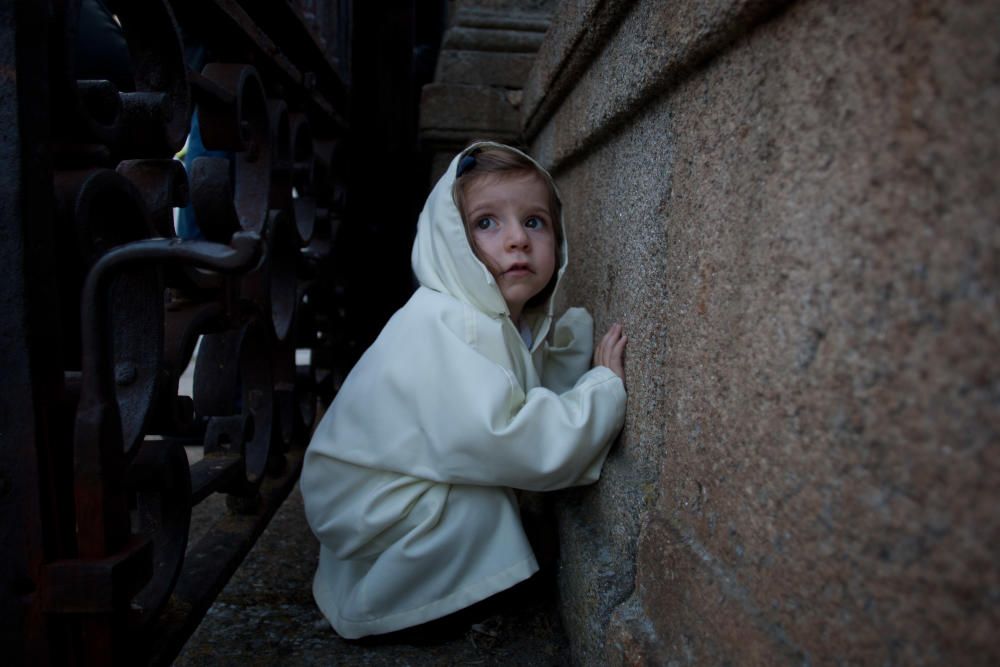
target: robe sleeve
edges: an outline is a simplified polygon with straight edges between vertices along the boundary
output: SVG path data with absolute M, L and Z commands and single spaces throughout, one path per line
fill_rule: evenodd
M 502 486 L 532 490 L 550 490 L 594 482 L 624 419 L 626 396 L 622 380 L 609 369 L 601 366 L 588 371 L 567 391 L 560 394 L 541 386 L 524 393 L 513 374 L 481 354 L 441 321 L 431 335 L 418 335 L 402 320 L 385 329 L 377 344 L 356 365 L 313 437 L 312 447 L 335 458 L 355 464 L 445 483 Z
M 593 319 L 585 309 L 576 307 L 568 309 L 555 325 L 552 342 L 546 346 L 541 375 L 542 385 L 557 393 L 563 393 L 570 390 L 581 376 L 590 369 L 593 353 Z

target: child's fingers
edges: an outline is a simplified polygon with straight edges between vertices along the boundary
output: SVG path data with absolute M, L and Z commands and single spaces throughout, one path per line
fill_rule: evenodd
M 616 353 L 616 351 L 622 343 L 624 337 L 620 329 L 616 331 L 614 336 L 610 337 L 606 349 L 606 359 L 613 361 L 621 355 Z
M 627 341 L 627 337 L 623 332 L 623 326 L 619 323 L 615 323 L 609 329 L 595 348 L 594 361 L 594 366 L 604 366 L 609 368 L 624 380 L 624 368 L 623 359 L 624 351 Z
M 620 334 L 620 325 L 616 323 L 608 331 L 603 337 L 598 347 L 599 365 L 603 365 L 607 366 L 611 359 L 612 352 Z
M 627 335 L 622 334 L 618 340 L 614 344 L 612 350 L 612 356 L 618 358 L 622 358 L 628 339 Z

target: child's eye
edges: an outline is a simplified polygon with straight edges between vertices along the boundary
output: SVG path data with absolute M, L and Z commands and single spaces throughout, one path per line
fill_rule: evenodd
M 475 222 L 475 228 L 482 230 L 487 230 L 495 224 L 493 218 L 485 217 L 480 219 Z
M 524 224 L 527 228 L 531 229 L 535 229 L 544 227 L 544 220 L 536 216 L 534 216 L 527 219 Z

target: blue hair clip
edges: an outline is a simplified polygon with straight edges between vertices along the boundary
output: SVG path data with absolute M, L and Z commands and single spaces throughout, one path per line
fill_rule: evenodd
M 474 154 L 474 152 L 462 157 L 457 167 L 456 178 L 459 178 L 476 166 L 476 158 Z

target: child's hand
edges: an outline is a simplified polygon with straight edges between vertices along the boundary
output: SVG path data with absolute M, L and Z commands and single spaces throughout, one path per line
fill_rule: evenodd
M 606 366 L 621 378 L 624 383 L 625 378 L 624 373 L 623 359 L 627 338 L 620 323 L 615 323 L 604 336 L 596 347 L 594 354 L 594 366 Z

